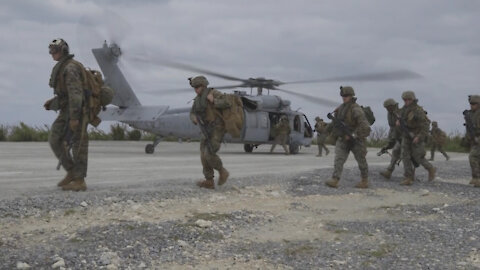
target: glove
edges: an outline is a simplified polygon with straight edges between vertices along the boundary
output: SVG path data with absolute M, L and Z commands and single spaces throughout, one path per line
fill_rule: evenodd
M 78 127 L 80 123 L 78 119 L 77 120 L 71 119 L 69 122 L 70 129 L 73 131 L 75 131 Z

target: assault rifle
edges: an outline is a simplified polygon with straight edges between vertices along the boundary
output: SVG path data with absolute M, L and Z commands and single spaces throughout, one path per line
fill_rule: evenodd
M 404 119 L 403 119 L 399 116 L 401 115 L 395 114 L 396 118 L 399 122 L 401 131 L 405 134 L 411 139 L 413 139 L 415 137 L 413 133 L 409 131 Z
M 465 121 L 464 125 L 466 129 L 466 133 L 472 143 L 476 143 L 475 128 L 473 122 L 472 115 L 472 111 L 470 110 L 464 110 L 463 113 Z
M 213 148 L 211 144 L 210 137 L 210 135 L 206 127 L 206 125 L 199 113 L 196 113 L 195 115 L 199 126 L 202 133 L 205 139 L 205 143 L 209 152 L 212 154 L 214 154 Z
M 387 154 L 391 156 L 393 155 L 389 152 L 388 153 L 388 149 L 386 149 L 385 147 L 381 149 L 377 154 L 377 156 L 380 156 L 386 153 Z
M 342 134 L 342 135 L 350 137 L 349 141 L 348 139 L 349 145 L 351 148 L 355 143 L 356 145 L 357 140 L 354 136 L 353 133 L 349 127 L 341 120 L 336 117 L 331 113 L 328 113 L 327 116 L 328 119 L 332 120 L 332 122 L 333 126 L 339 130 Z

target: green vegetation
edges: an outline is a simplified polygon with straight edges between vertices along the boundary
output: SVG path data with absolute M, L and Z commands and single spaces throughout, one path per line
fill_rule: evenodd
M 20 142 L 31 141 L 48 141 L 48 137 L 50 130 L 49 126 L 46 125 L 43 127 L 30 126 L 22 122 L 15 126 L 0 125 L 0 141 Z M 90 140 L 128 140 L 137 141 L 141 140 L 150 141 L 154 141 L 155 135 L 150 133 L 131 128 L 125 124 L 114 124 L 110 126 L 110 132 L 106 132 L 102 130 L 92 127 L 88 128 L 88 135 Z M 178 139 L 174 137 L 169 137 L 164 140 L 171 141 L 175 141 Z

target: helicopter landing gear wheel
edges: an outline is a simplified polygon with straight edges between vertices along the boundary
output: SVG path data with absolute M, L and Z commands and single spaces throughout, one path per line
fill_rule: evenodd
M 160 136 L 156 136 L 154 140 L 153 144 L 147 144 L 145 148 L 145 153 L 149 154 L 153 154 L 156 146 L 161 142 L 163 138 Z
M 299 152 L 299 146 L 295 144 L 290 144 L 289 146 L 289 150 L 290 154 L 298 154 Z
M 244 151 L 248 153 L 251 153 L 253 151 L 254 145 L 252 144 L 244 144 Z
M 153 154 L 154 152 L 155 147 L 154 146 L 153 144 L 147 144 L 145 148 L 145 153 L 149 154 Z

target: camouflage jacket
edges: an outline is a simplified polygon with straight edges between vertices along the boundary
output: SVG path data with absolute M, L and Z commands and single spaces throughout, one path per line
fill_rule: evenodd
M 472 123 L 474 128 L 475 136 L 479 137 L 480 135 L 480 109 L 475 110 L 477 111 L 472 112 Z
M 288 121 L 280 121 L 280 122 L 276 124 L 274 128 L 275 130 L 274 132 L 275 136 L 282 135 L 286 135 L 290 134 L 291 131 L 290 126 Z
M 429 126 L 425 112 L 422 107 L 418 105 L 416 101 L 408 106 L 404 106 L 401 108 L 399 113 L 400 117 L 405 123 L 409 133 L 411 133 L 414 137 L 418 137 L 421 141 L 425 141 L 428 135 Z
M 362 109 L 356 102 L 353 98 L 349 103 L 344 103 L 338 107 L 335 111 L 335 116 L 338 120 L 342 121 L 352 130 L 354 135 L 360 138 L 366 138 L 370 133 L 371 129 L 369 124 Z M 342 133 L 334 127 L 333 129 L 333 133 L 338 136 Z
M 396 143 L 401 141 L 402 136 L 401 129 L 397 126 L 396 125 L 397 118 L 397 114 L 399 114 L 400 108 L 399 110 L 398 105 L 395 110 L 391 112 L 389 111 L 387 115 L 388 122 L 389 126 L 388 141 L 387 146 L 384 148 L 389 149 L 393 148 Z
M 432 138 L 433 142 L 436 144 L 444 144 L 446 141 L 446 136 L 445 132 L 440 129 L 441 128 L 436 127 L 432 127 L 431 131 L 430 131 Z
M 315 125 L 315 130 L 320 134 L 326 134 L 327 132 L 327 128 L 328 124 L 323 121 L 317 121 Z
M 69 120 L 77 120 L 81 118 L 82 112 L 82 108 L 84 97 L 84 92 L 83 88 L 84 76 L 81 64 L 71 58 L 66 60 L 60 68 L 54 77 L 54 85 L 55 103 L 56 101 L 62 114 L 68 112 Z
M 190 118 L 193 122 L 196 114 L 199 114 L 207 124 L 217 122 L 222 119 L 219 111 L 224 105 L 225 100 L 224 98 L 224 94 L 221 92 L 212 88 L 208 88 L 203 91 L 207 91 L 204 96 L 206 105 L 204 109 L 197 111 L 197 105 L 201 100 L 203 95 L 201 94 L 196 96 L 193 103 L 190 113 Z M 214 101 L 213 103 L 206 99 L 206 96 L 211 93 L 213 95 Z M 223 119 L 222 122 L 223 124 Z

